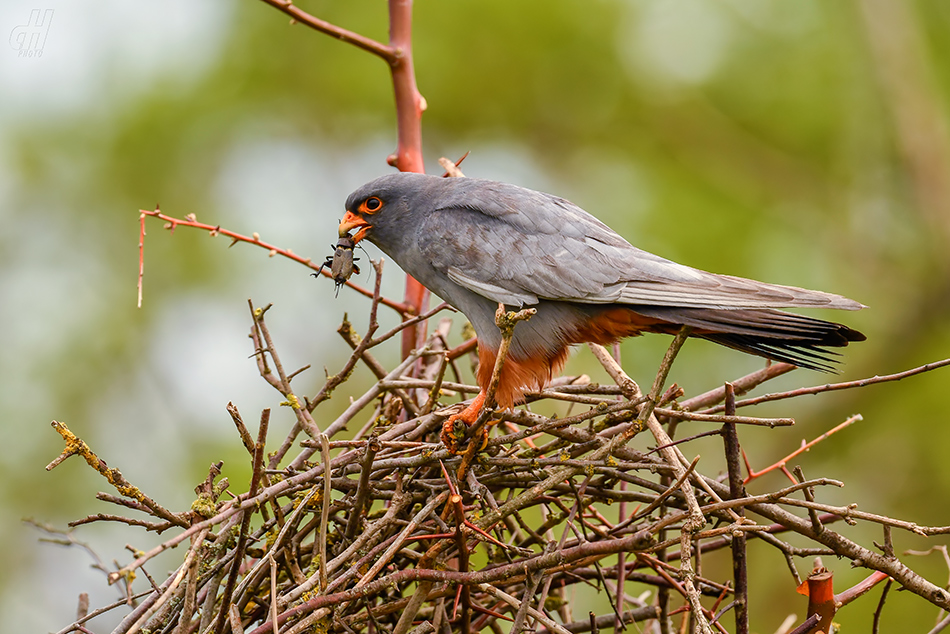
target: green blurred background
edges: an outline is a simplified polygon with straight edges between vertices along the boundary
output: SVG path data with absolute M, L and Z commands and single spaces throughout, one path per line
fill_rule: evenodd
M 135 308 L 139 208 L 154 208 L 248 233 L 318 260 L 330 253 L 344 198 L 356 186 L 384 172 L 396 139 L 390 77 L 381 60 L 300 26 L 261 2 L 7 0 L 0 8 L 0 31 L 11 39 L 0 55 L 0 326 L 0 414 L 6 451 L 0 452 L 0 620 L 5 631 L 55 631 L 72 620 L 79 591 L 91 592 L 93 608 L 118 598 L 83 551 L 38 542 L 42 534 L 19 520 L 28 517 L 62 528 L 69 520 L 112 509 L 93 498 L 106 482 L 75 458 L 48 474 L 43 468 L 63 447 L 49 421 L 63 420 L 133 482 L 171 509 L 186 509 L 209 464 L 221 458 L 236 492 L 247 485 L 246 459 L 224 406 L 233 400 L 249 422 L 271 406 L 275 439 L 293 423 L 250 359 L 248 300 L 273 305 L 269 322 L 286 367 L 314 366 L 294 384 L 311 394 L 349 352 L 333 330 L 346 311 L 362 330 L 368 302 L 346 290 L 333 300 L 332 284 L 285 260 L 186 228 L 171 234 L 148 222 L 144 307 Z M 464 165 L 466 175 L 501 179 L 565 196 L 606 221 L 640 247 L 702 269 L 843 293 L 871 306 L 858 314 L 835 315 L 868 334 L 868 342 L 847 349 L 842 380 L 891 373 L 950 356 L 950 146 L 946 125 L 950 83 L 950 4 L 937 0 L 591 0 L 417 1 L 414 13 L 417 82 L 429 105 L 423 123 L 427 167 L 439 173 L 436 158 L 472 152 Z M 744 444 L 761 467 L 859 411 L 865 420 L 798 458 L 807 475 L 842 479 L 846 488 L 820 492 L 821 499 L 928 524 L 950 524 L 947 405 L 949 371 L 944 370 L 898 383 L 756 408 L 755 414 L 796 417 L 795 429 L 741 431 Z M 788 615 L 806 610 L 777 551 L 758 543 L 751 546 L 753 630 L 772 633 Z M 671 377 L 693 394 L 760 367 L 760 361 L 699 341 L 688 344 Z M 386 3 L 320 0 L 303 3 L 306 10 L 343 26 L 385 41 Z M 160 538 L 121 527 L 95 525 L 75 532 L 107 562 L 129 560 L 123 544 L 146 549 Z M 937 610 L 907 593 L 890 593 L 882 631 L 927 631 Z M 648 336 L 623 344 L 624 365 L 639 381 L 649 382 L 668 339 Z M 21 56 L 15 36 L 36 8 L 54 10 L 41 55 Z M 838 615 L 849 631 L 867 631 L 879 589 Z M 769 390 L 824 383 L 828 377 L 799 370 L 770 386 Z M 908 562 L 938 584 L 948 577 L 940 555 Z M 867 574 L 832 559 L 839 592 Z M 712 442 L 684 448 L 715 472 L 718 446 Z M 578 594 L 575 613 L 606 609 L 602 596 Z M 947 542 L 894 534 L 898 551 Z M 362 392 L 371 377 L 362 369 L 334 406 Z M 566 370 L 602 377 L 583 350 Z M 878 528 L 841 528 L 864 544 L 883 539 Z M 389 295 L 401 295 L 402 277 L 390 262 L 384 287 Z M 752 484 L 753 492 L 784 486 L 780 475 Z M 389 365 L 399 356 L 396 342 L 379 356 Z

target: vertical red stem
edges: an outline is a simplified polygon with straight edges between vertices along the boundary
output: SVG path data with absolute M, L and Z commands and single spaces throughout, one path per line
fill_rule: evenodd
M 396 57 L 391 66 L 397 115 L 398 143 L 396 153 L 389 158 L 389 162 L 401 171 L 424 172 L 422 150 L 421 117 L 425 107 L 425 102 L 416 85 L 412 56 L 412 0 L 389 0 L 390 30 L 390 45 L 396 52 Z M 413 308 L 420 314 L 428 308 L 429 295 L 428 290 L 412 277 L 407 275 L 405 295 L 405 303 Z M 402 357 L 406 358 L 419 343 L 427 326 L 423 322 L 402 332 Z

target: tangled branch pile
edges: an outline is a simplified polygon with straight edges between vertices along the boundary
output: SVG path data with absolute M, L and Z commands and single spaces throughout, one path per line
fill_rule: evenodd
M 410 632 L 582 632 L 639 620 L 665 634 L 677 618 L 701 632 L 726 631 L 724 613 L 735 612 L 736 631 L 749 631 L 746 598 L 746 541 L 754 538 L 781 550 L 798 582 L 794 557 L 836 555 L 874 571 L 865 583 L 828 600 L 812 590 L 812 616 L 796 630 L 807 632 L 843 605 L 887 577 L 939 607 L 950 608 L 950 593 L 916 574 L 895 556 L 889 535 L 892 527 L 927 535 L 950 533 L 950 527 L 930 528 L 816 501 L 818 487 L 841 484 L 829 479 L 806 480 L 798 469 L 794 484 L 766 494 L 747 495 L 740 472 L 739 425 L 791 425 L 791 420 L 735 416 L 735 409 L 761 400 L 736 401 L 734 397 L 794 368 L 778 363 L 712 391 L 686 399 L 676 385 L 664 391 L 667 373 L 687 332 L 675 340 L 646 395 L 603 347 L 591 348 L 616 384 L 599 386 L 584 379 L 559 379 L 540 393 L 529 394 L 527 408 L 492 413 L 489 438 L 470 428 L 464 450 L 453 455 L 438 441 L 442 424 L 457 407 L 440 403 L 452 395 L 477 393 L 455 366 L 473 346 L 447 349 L 448 320 L 443 320 L 425 342 L 397 367 L 387 371 L 370 352 L 406 327 L 429 319 L 444 306 L 376 337 L 381 266 L 376 263 L 377 280 L 368 333 L 360 339 L 346 320 L 338 331 L 355 350 L 347 362 L 313 397 L 302 399 L 295 392 L 265 323 L 266 309 L 252 309 L 251 335 L 260 372 L 294 409 L 297 424 L 276 448 L 268 434 L 269 410 L 263 413 L 255 440 L 234 406 L 228 408 L 254 465 L 249 491 L 222 500 L 227 484 L 214 464 L 189 512 L 166 510 L 104 463 L 60 422 L 53 425 L 66 441 L 66 450 L 48 468 L 78 454 L 108 479 L 121 496 L 100 494 L 100 499 L 149 516 L 148 520 L 99 513 L 74 523 L 116 521 L 174 535 L 108 575 L 128 588 L 128 600 L 87 613 L 61 631 L 88 631 L 89 620 L 116 607 L 133 606 L 114 632 L 193 633 Z M 709 422 L 723 438 L 729 472 L 723 479 L 700 472 L 671 437 L 678 420 Z M 380 380 L 333 421 L 322 417 L 323 406 L 361 362 Z M 132 580 L 157 554 L 183 544 L 181 564 L 166 578 L 133 590 Z M 828 528 L 837 520 L 874 522 L 884 527 L 883 547 L 869 549 Z M 577 584 L 590 584 L 610 597 L 600 615 L 580 611 L 565 598 Z M 701 555 L 731 547 L 735 578 L 714 580 L 701 574 Z M 540 400 L 568 401 L 577 412 L 560 419 L 531 413 Z M 945 365 L 949 360 L 900 375 L 772 395 L 775 399 L 891 379 Z M 782 533 L 797 533 L 814 543 L 810 549 L 795 548 L 781 538 Z

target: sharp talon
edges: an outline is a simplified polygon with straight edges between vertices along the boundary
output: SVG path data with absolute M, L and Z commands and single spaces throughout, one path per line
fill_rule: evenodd
M 460 436 L 459 431 L 455 429 L 455 424 L 459 417 L 457 413 L 443 423 L 442 430 L 440 434 L 440 439 L 451 454 L 458 454 L 459 450 L 458 441 L 464 437 L 464 431 Z
M 484 396 L 481 392 L 472 402 L 472 403 L 459 413 L 453 415 L 443 423 L 443 427 L 440 435 L 440 439 L 451 454 L 460 454 L 459 441 L 465 439 L 465 427 L 457 426 L 457 421 L 461 420 L 468 427 L 472 426 L 477 420 L 484 402 Z M 487 443 L 487 435 L 485 441 Z

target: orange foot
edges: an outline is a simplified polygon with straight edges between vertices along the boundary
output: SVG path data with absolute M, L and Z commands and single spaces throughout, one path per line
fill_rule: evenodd
M 485 392 L 480 392 L 475 398 L 470 405 L 460 412 L 451 416 L 449 419 L 444 422 L 440 438 L 450 453 L 455 454 L 459 454 L 459 442 L 464 436 L 464 429 L 456 429 L 456 421 L 463 421 L 468 428 L 474 425 L 478 418 L 485 400 Z

